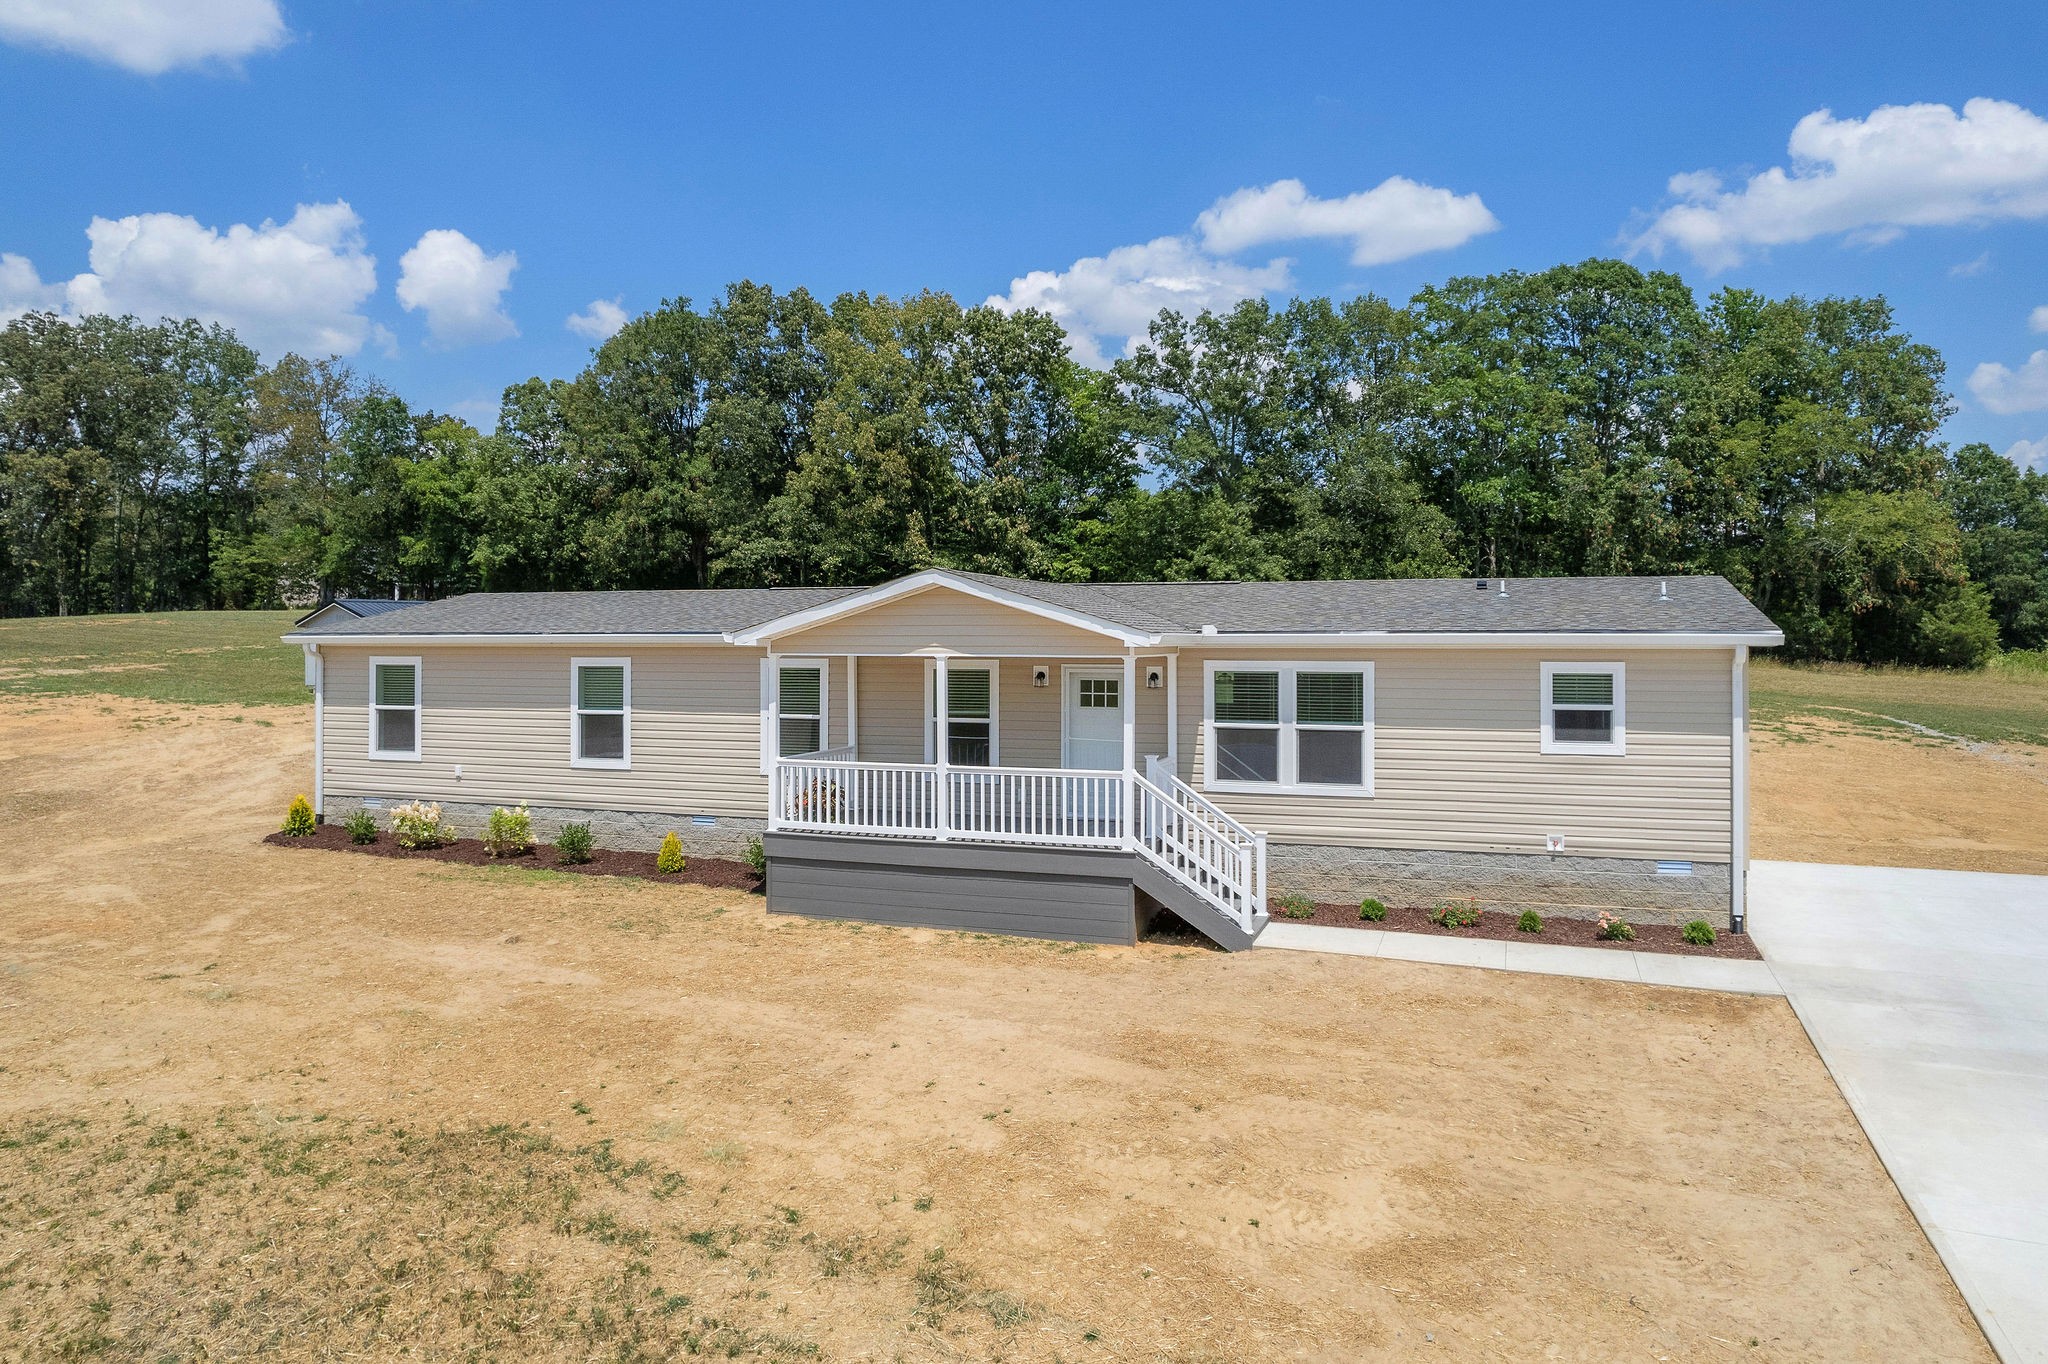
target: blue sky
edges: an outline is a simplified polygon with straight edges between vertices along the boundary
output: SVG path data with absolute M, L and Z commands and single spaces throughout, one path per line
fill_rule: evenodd
M 924 287 L 1053 307 L 1086 357 L 1119 353 L 1133 319 L 1161 298 L 1223 303 L 1252 292 L 1379 293 L 1395 298 L 1450 276 L 1617 254 L 1679 270 L 1699 291 L 1734 283 L 1774 293 L 1886 293 L 1907 329 L 1944 351 L 1960 410 L 1948 433 L 2048 463 L 2048 5 L 1886 4 L 1166 6 L 629 6 L 331 3 L 288 0 L 0 0 L 0 315 L 26 308 L 192 311 L 229 321 L 272 356 L 287 345 L 340 350 L 413 401 L 487 421 L 505 383 L 577 371 L 616 302 L 631 313 L 678 294 L 708 302 L 731 279 L 898 294 Z

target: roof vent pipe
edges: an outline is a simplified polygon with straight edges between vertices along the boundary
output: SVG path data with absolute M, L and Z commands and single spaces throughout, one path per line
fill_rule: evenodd
M 1500 579 L 1498 594 L 1501 598 L 1505 598 L 1509 595 L 1507 581 L 1504 577 Z
M 1657 600 L 1660 602 L 1669 602 L 1671 599 L 1668 590 L 1668 581 L 1660 581 L 1659 591 Z

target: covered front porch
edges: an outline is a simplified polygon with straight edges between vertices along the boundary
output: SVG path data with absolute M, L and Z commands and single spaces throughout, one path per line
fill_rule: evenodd
M 1141 880 L 1184 919 L 1212 918 L 1228 931 L 1214 936 L 1248 941 L 1265 922 L 1265 840 L 1180 780 L 1179 657 L 1131 630 L 973 584 L 949 580 L 881 590 L 862 604 L 827 606 L 770 624 L 743 641 L 762 644 L 762 769 L 768 779 L 770 884 L 778 855 L 804 862 L 822 904 L 832 886 L 885 884 L 897 891 L 964 897 L 996 895 L 1017 877 L 1095 885 L 1108 867 L 1120 867 L 1126 905 Z

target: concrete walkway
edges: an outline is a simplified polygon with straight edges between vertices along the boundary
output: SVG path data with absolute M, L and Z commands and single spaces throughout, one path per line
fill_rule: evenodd
M 2006 1364 L 2048 1364 L 2048 877 L 1756 862 L 1750 880 L 1751 927 L 1792 1005 L 1904 1196 Z
M 1449 937 L 1273 921 L 1261 932 L 1256 948 L 1310 951 L 1595 979 L 1771 995 L 1783 993 L 1768 963 L 1528 942 Z

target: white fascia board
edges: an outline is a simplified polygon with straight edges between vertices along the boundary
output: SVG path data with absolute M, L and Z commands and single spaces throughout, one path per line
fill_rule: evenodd
M 501 633 L 477 634 L 311 634 L 293 633 L 282 636 L 283 642 L 299 644 L 441 646 L 615 646 L 728 646 L 731 642 L 719 633 L 608 633 L 591 634 Z
M 1159 637 L 1162 645 L 1211 649 L 1246 647 L 1404 649 L 1409 648 L 1613 648 L 1724 649 L 1738 646 L 1771 647 L 1784 643 L 1783 633 L 1629 632 L 1356 632 L 1274 633 L 1232 632 L 1211 634 L 1177 633 Z
M 1113 638 L 1128 646 L 1153 646 L 1159 644 L 1160 636 L 1131 630 L 1082 613 L 933 568 L 799 612 L 777 618 L 743 631 L 730 632 L 725 638 L 739 645 L 758 645 L 787 634 L 853 615 L 901 598 L 941 586 L 979 599 Z

